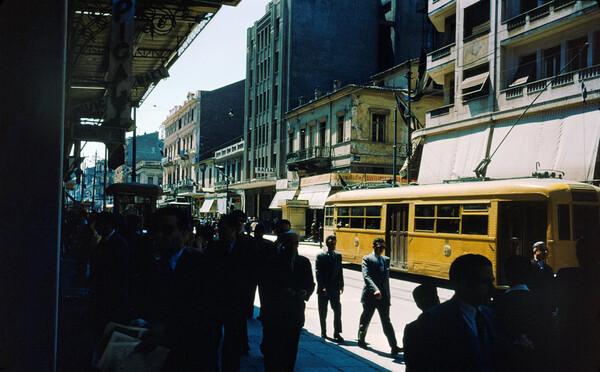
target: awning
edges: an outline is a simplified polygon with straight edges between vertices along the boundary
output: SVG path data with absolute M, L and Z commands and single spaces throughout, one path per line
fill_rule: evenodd
M 215 201 L 215 199 L 211 198 L 209 199 L 205 199 L 199 211 L 201 213 L 209 213 L 216 212 Z
M 522 119 L 510 132 L 502 144 L 498 146 L 513 125 L 515 119 L 498 122 L 494 131 L 494 136 L 490 147 L 492 152 L 498 148 L 487 169 L 487 177 L 496 178 L 531 176 L 539 162 L 538 169 L 547 170 L 558 170 L 564 172 L 564 178 L 570 180 L 588 182 L 593 180 L 600 138 L 600 112 L 594 107 L 584 107 L 584 113 L 582 107 L 539 113 Z
M 475 175 L 473 171 L 485 156 L 486 145 L 488 140 L 489 130 L 488 126 L 481 126 L 459 131 L 454 131 L 438 135 L 426 136 L 422 154 L 418 178 L 418 184 L 428 184 L 441 183 L 446 180 L 454 180 L 464 177 L 474 177 Z
M 327 184 L 323 184 L 319 185 L 314 185 L 302 187 L 299 194 L 297 198 L 299 200 L 309 200 L 309 209 L 323 209 L 327 198 L 329 195 L 331 189 L 331 185 Z
M 486 82 L 489 77 L 489 71 L 464 79 L 460 87 L 463 96 L 466 95 L 476 93 L 480 91 L 484 88 Z
M 284 190 L 280 191 L 277 191 L 272 200 L 269 206 L 269 209 L 281 209 L 281 206 L 284 205 L 286 200 L 293 199 L 296 192 L 296 190 Z

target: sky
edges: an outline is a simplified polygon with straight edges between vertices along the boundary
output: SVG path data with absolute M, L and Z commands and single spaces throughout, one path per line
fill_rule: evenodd
M 245 78 L 247 29 L 251 26 L 265 14 L 265 8 L 270 0 L 242 0 L 237 7 L 223 6 L 173 66 L 169 71 L 170 77 L 159 82 L 155 88 L 137 111 L 137 135 L 158 131 L 160 125 L 166 118 L 170 109 L 184 103 L 188 92 L 199 90 L 213 90 L 241 80 Z M 93 166 L 94 156 L 98 152 L 98 159 L 104 159 L 104 144 L 88 142 L 82 151 L 87 166 Z M 127 133 L 128 138 L 133 133 Z

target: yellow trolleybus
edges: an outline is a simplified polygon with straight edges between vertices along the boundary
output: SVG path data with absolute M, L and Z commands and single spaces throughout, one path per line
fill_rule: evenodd
M 531 246 L 537 241 L 546 241 L 549 249 L 548 263 L 555 269 L 577 265 L 575 250 L 576 240 L 593 232 L 600 232 L 600 217 L 599 188 L 592 185 L 555 179 L 514 179 L 510 180 L 472 182 L 353 190 L 338 192 L 327 199 L 325 207 L 324 235 L 336 234 L 337 248 L 345 261 L 360 264 L 362 257 L 372 251 L 372 240 L 382 236 L 387 242 L 387 254 L 391 259 L 391 269 L 424 276 L 447 279 L 450 265 L 456 257 L 469 253 L 483 254 L 492 261 L 498 285 L 504 284 L 502 265 L 506 258 L 516 253 L 532 258 Z

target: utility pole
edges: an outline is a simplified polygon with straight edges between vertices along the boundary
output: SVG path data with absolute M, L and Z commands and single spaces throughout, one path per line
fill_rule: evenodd
M 97 150 L 95 154 L 94 167 L 93 175 L 92 192 L 92 212 L 96 211 L 95 210 L 95 189 L 96 175 L 97 157 Z
M 137 177 L 136 174 L 136 135 L 137 125 L 136 118 L 137 108 L 133 106 L 133 115 L 134 127 L 132 141 L 132 172 L 131 174 L 132 178 L 131 182 L 136 182 Z
M 408 121 L 407 125 L 408 129 L 407 134 L 408 139 L 407 140 L 407 185 L 409 185 L 411 181 L 411 166 L 412 144 L 412 123 L 411 100 L 411 87 L 412 71 L 412 67 L 409 59 L 408 64 L 408 71 L 406 76 L 408 83 Z
M 103 197 L 103 211 L 106 211 L 106 196 L 107 178 L 107 172 L 108 166 L 107 168 L 108 154 L 108 147 L 105 146 L 105 155 L 104 168 Z
M 396 187 L 397 167 L 397 117 L 398 105 L 396 102 L 394 112 L 394 133 L 393 154 L 393 178 L 392 187 Z

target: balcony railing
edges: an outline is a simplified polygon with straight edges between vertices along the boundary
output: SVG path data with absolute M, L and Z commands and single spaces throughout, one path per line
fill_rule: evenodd
M 600 65 L 595 65 L 581 70 L 568 72 L 557 76 L 551 84 L 551 88 L 559 88 L 562 86 L 571 85 L 578 81 L 588 80 L 600 77 Z M 509 88 L 503 91 L 505 95 L 506 99 L 510 99 L 522 97 L 525 93 L 530 94 L 544 90 L 553 77 L 547 78 Z
M 169 157 L 163 157 L 161 160 L 161 166 L 165 167 L 173 164 L 172 159 Z
M 452 43 L 434 51 L 431 54 L 431 60 L 434 61 L 438 60 L 451 54 L 452 47 L 456 44 Z
M 450 110 L 454 105 L 452 104 L 450 105 L 449 105 L 437 108 L 430 111 L 429 112 L 431 117 L 434 117 L 441 116 L 449 114 Z
M 311 147 L 291 153 L 287 154 L 286 158 L 287 162 L 294 162 L 299 161 L 316 158 L 327 158 L 331 156 L 331 148 L 328 146 L 319 146 L 315 147 Z
M 555 0 L 546 3 L 536 8 L 530 10 L 524 13 L 520 14 L 515 17 L 509 19 L 505 22 L 507 26 L 508 32 L 524 25 L 529 21 L 531 21 L 542 18 L 548 15 L 555 10 L 574 3 L 577 1 L 571 0 Z

